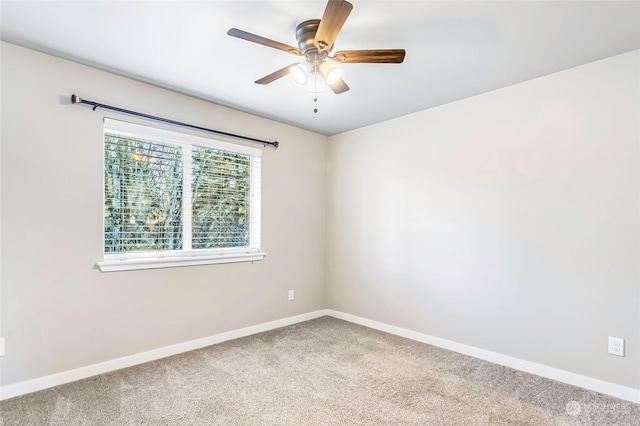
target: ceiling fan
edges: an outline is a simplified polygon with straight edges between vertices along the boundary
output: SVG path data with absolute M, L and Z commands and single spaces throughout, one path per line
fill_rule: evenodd
M 350 89 L 342 78 L 341 70 L 332 62 L 343 63 L 402 63 L 405 56 L 405 49 L 351 50 L 336 51 L 331 57 L 330 53 L 337 37 L 354 5 L 344 0 L 329 0 L 324 12 L 322 19 L 307 20 L 299 24 L 296 29 L 296 36 L 299 47 L 291 46 L 232 27 L 227 33 L 228 35 L 284 51 L 296 56 L 304 56 L 307 61 L 294 63 L 276 71 L 256 81 L 257 84 L 268 84 L 288 74 L 299 84 L 304 84 L 308 82 L 318 87 L 320 77 L 337 95 Z

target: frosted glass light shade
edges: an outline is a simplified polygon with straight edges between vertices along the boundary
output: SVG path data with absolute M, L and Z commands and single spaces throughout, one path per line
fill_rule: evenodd
M 319 93 L 323 91 L 327 87 L 323 77 L 320 73 L 316 72 L 311 72 L 308 77 L 308 81 L 306 85 L 307 90 L 313 93 Z
M 297 84 L 304 85 L 307 81 L 309 71 L 307 65 L 309 64 L 305 62 L 294 65 L 290 67 L 289 73 L 292 78 Z
M 328 62 L 324 62 L 320 67 L 320 71 L 327 85 L 332 86 L 340 81 L 342 76 L 342 72 L 340 68 Z

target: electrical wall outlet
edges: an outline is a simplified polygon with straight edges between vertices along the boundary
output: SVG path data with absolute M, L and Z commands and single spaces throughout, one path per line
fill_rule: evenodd
M 5 355 L 5 338 L 0 338 L 0 357 Z
M 288 293 L 288 300 L 290 301 L 294 300 L 294 290 L 289 290 Z
M 624 339 L 620 338 L 613 337 L 609 337 L 608 344 L 608 353 L 613 355 L 620 356 L 624 356 Z

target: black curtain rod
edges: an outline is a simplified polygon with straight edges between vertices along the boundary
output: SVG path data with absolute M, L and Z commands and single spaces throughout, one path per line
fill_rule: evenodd
M 226 132 L 207 128 L 193 125 L 160 117 L 120 108 L 91 101 L 85 100 L 74 94 L 71 97 L 71 103 L 76 104 L 82 103 L 83 104 L 92 105 L 94 111 L 98 108 L 107 109 L 131 115 L 145 118 L 175 125 L 207 132 L 229 137 L 235 138 L 255 143 L 263 144 L 265 146 L 270 145 L 277 149 L 280 143 L 277 141 L 272 142 Z

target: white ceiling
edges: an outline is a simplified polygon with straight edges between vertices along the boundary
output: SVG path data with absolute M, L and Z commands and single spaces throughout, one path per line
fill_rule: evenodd
M 300 59 L 282 51 L 227 36 L 227 29 L 234 27 L 278 41 L 295 46 L 295 27 L 304 20 L 322 17 L 325 1 L 88 1 L 1 1 L 1 40 L 48 53 L 323 134 L 331 135 L 482 93 L 621 53 L 640 48 L 640 1 L 585 1 L 509 1 L 386 1 L 352 0 L 353 9 L 332 50 L 405 48 L 407 52 L 404 64 L 343 64 L 344 79 L 352 90 L 339 95 L 327 91 L 315 96 L 286 76 L 266 86 L 254 84 L 255 80 Z M 91 93 L 77 93 L 92 100 Z

